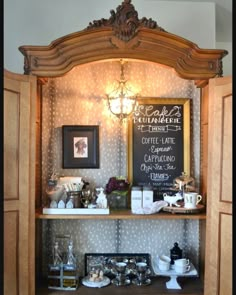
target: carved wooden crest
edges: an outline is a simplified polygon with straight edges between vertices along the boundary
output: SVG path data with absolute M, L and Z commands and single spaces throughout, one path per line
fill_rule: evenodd
M 161 31 L 165 31 L 164 29 L 157 25 L 156 21 L 154 21 L 150 18 L 143 17 L 140 21 L 138 18 L 138 14 L 134 7 L 131 3 L 131 0 L 124 0 L 121 5 L 116 8 L 116 13 L 114 10 L 110 10 L 111 16 L 109 19 L 94 20 L 94 21 L 89 23 L 88 29 L 103 27 L 108 26 L 112 28 L 116 36 L 120 39 L 124 41 L 128 41 L 134 37 L 138 31 L 139 28 L 144 27 Z

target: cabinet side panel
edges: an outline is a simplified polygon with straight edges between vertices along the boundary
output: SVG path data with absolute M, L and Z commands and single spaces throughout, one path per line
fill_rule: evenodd
M 207 198 L 207 178 L 208 156 L 208 118 L 209 88 L 207 84 L 202 90 L 201 95 L 200 118 L 201 139 L 200 148 L 200 193 L 203 197 L 202 203 L 206 206 Z M 205 252 L 206 230 L 206 222 L 201 220 L 200 225 L 200 238 L 201 242 L 200 247 L 200 264 L 199 268 L 200 276 L 201 280 L 204 281 L 205 257 Z
M 207 174 L 208 158 L 207 153 L 208 155 L 208 105 L 209 89 L 207 85 L 202 91 L 201 102 L 201 117 L 200 121 L 201 131 L 201 143 L 200 164 L 200 177 L 201 181 L 200 192 L 203 197 L 203 204 L 206 204 L 207 192 Z

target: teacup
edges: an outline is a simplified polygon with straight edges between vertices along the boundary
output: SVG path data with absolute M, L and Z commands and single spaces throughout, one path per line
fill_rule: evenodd
M 157 260 L 159 269 L 163 271 L 166 271 L 170 269 L 170 264 L 171 260 L 168 256 L 164 255 L 160 255 L 162 256 L 157 256 Z
M 183 258 L 179 259 L 174 260 L 174 265 L 177 266 L 185 266 L 189 265 L 189 259 Z
M 184 207 L 188 209 L 192 209 L 196 208 L 198 203 L 202 200 L 202 196 L 200 195 L 196 192 L 187 192 L 189 193 L 184 193 Z
M 175 263 L 174 268 L 176 273 L 184 273 L 190 270 L 190 265 L 176 265 Z

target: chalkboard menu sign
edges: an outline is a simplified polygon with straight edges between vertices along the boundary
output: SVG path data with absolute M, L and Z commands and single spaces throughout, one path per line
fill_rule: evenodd
M 177 192 L 170 189 L 173 188 L 173 180 L 184 172 L 189 174 L 190 140 L 190 100 L 181 98 L 144 98 L 139 100 L 138 106 L 131 119 L 129 124 L 128 141 L 129 150 L 128 161 L 128 175 L 129 179 L 133 185 L 144 186 L 151 185 L 155 191 L 156 199 L 162 199 L 163 193 L 167 193 L 171 195 Z

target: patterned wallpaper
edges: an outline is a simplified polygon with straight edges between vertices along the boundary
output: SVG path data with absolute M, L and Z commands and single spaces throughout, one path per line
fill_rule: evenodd
M 49 79 L 43 90 L 42 133 L 42 190 L 45 191 L 47 178 L 54 172 L 66 176 L 81 176 L 93 187 L 105 186 L 110 176 L 122 175 L 126 176 L 127 162 L 126 144 L 127 128 L 127 122 L 120 124 L 118 119 L 109 112 L 105 95 L 111 90 L 115 80 L 119 79 L 120 73 L 120 65 L 118 60 L 88 64 L 76 67 L 63 77 Z M 98 253 L 107 252 L 124 252 L 149 253 L 154 256 L 161 253 L 169 255 L 169 251 L 173 246 L 174 242 L 178 241 L 185 254 L 193 259 L 194 263 L 198 266 L 199 248 L 199 222 L 195 220 L 136 220 L 124 221 L 101 220 L 97 221 L 89 220 L 53 220 L 43 222 L 43 252 L 49 255 L 44 255 L 43 268 L 45 272 L 53 240 L 58 233 L 71 233 L 74 238 L 76 248 L 81 266 L 81 275 L 83 271 L 83 255 L 87 252 L 94 252 Z M 138 61 L 130 61 L 125 66 L 124 74 L 128 80 L 127 85 L 142 97 L 191 98 L 191 143 L 192 147 L 191 158 L 191 176 L 195 177 L 198 186 L 199 183 L 200 163 L 200 91 L 195 86 L 193 81 L 183 80 L 175 74 L 174 70 L 157 64 Z M 62 169 L 62 134 L 61 125 L 99 125 L 100 139 L 100 169 Z M 45 194 L 41 197 L 45 206 L 48 202 Z M 120 232 L 121 239 L 116 240 L 117 227 Z

